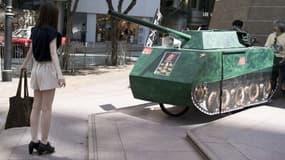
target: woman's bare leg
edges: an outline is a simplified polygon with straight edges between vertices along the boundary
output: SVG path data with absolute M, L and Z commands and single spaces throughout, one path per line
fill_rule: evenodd
M 53 90 L 42 91 L 42 105 L 41 125 L 41 130 L 42 136 L 41 140 L 43 144 L 47 144 L 48 140 L 48 136 L 50 127 L 51 117 L 52 105 L 54 98 L 55 93 L 55 89 L 51 89 Z
M 37 90 L 34 90 L 34 97 L 33 106 L 30 118 L 31 132 L 32 141 L 36 143 L 38 142 L 38 134 L 39 120 L 41 108 L 42 100 L 42 95 L 41 91 Z

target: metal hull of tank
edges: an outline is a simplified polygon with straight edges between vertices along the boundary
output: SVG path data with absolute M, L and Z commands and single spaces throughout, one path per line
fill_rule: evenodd
M 200 110 L 206 114 L 211 115 L 223 113 L 253 105 L 266 102 L 269 98 L 269 95 L 265 98 L 254 100 L 254 102 L 246 102 L 238 107 L 232 102 L 227 107 L 223 107 L 223 97 L 230 97 L 227 92 L 223 95 L 226 86 L 249 87 L 244 85 L 252 86 L 251 81 L 270 81 L 273 65 L 274 54 L 270 49 L 259 47 L 245 48 L 210 50 L 176 49 L 168 49 L 157 47 L 159 48 L 146 48 L 143 53 L 136 63 L 130 75 L 130 83 L 133 94 L 135 98 L 161 103 L 186 106 L 195 106 Z M 213 97 L 211 88 L 214 88 L 217 93 L 215 100 L 216 104 L 212 109 L 208 106 L 207 101 L 208 99 Z M 196 95 L 197 87 L 203 88 L 201 92 L 205 92 L 200 99 L 195 101 L 196 96 L 192 96 L 194 91 Z M 262 88 L 262 84 L 258 84 L 260 87 L 260 91 Z M 230 88 L 232 95 L 235 92 Z M 202 99 L 206 97 L 206 101 Z M 245 97 L 244 101 L 248 101 Z

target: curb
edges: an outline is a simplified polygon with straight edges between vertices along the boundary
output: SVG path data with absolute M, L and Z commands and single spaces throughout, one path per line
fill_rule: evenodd
M 208 160 L 219 160 L 219 158 L 209 149 L 210 148 L 206 146 L 197 136 L 192 133 L 193 132 L 189 130 L 188 132 L 187 130 L 187 137 L 195 146 L 202 155 Z
M 8 111 L 3 111 L 5 112 L 0 113 L 0 121 L 1 119 L 0 124 L 0 133 L 5 130 L 5 125 L 8 113 Z
M 96 148 L 95 150 L 94 144 L 96 137 L 96 129 L 94 125 L 96 124 L 94 123 L 93 122 L 93 115 L 89 115 L 88 118 L 88 160 L 95 160 L 98 158 L 95 155 L 95 154 Z

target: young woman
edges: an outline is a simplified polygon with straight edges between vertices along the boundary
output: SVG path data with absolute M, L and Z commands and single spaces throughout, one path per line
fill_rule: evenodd
M 27 53 L 27 55 L 21 67 L 21 70 L 26 70 L 27 63 L 31 60 L 33 55 L 34 61 L 33 68 L 31 72 L 31 88 L 34 89 L 34 101 L 30 119 L 31 129 L 31 137 L 32 139 L 29 145 L 29 153 L 32 154 L 34 149 L 40 154 L 54 153 L 55 149 L 48 141 L 48 137 L 50 126 L 51 119 L 52 105 L 55 93 L 55 88 L 57 88 L 65 86 L 65 80 L 62 73 L 59 63 L 58 57 L 56 52 L 61 42 L 61 35 L 56 31 L 58 19 L 58 8 L 52 3 L 48 2 L 41 5 L 39 16 L 36 25 L 32 30 L 31 37 L 32 43 Z M 41 129 L 41 140 L 38 139 L 38 132 L 39 124 Z

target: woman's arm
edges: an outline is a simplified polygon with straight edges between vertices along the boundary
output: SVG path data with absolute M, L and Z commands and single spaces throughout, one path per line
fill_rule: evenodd
M 27 65 L 29 61 L 30 62 L 32 55 L 32 43 L 29 48 L 26 56 L 20 68 L 21 70 L 24 69 L 26 70 L 27 69 Z
M 56 38 L 54 39 L 50 42 L 50 51 L 52 62 L 56 70 L 57 75 L 58 79 L 58 82 L 61 87 L 65 86 L 65 78 L 63 76 L 60 66 L 58 57 L 57 53 Z

